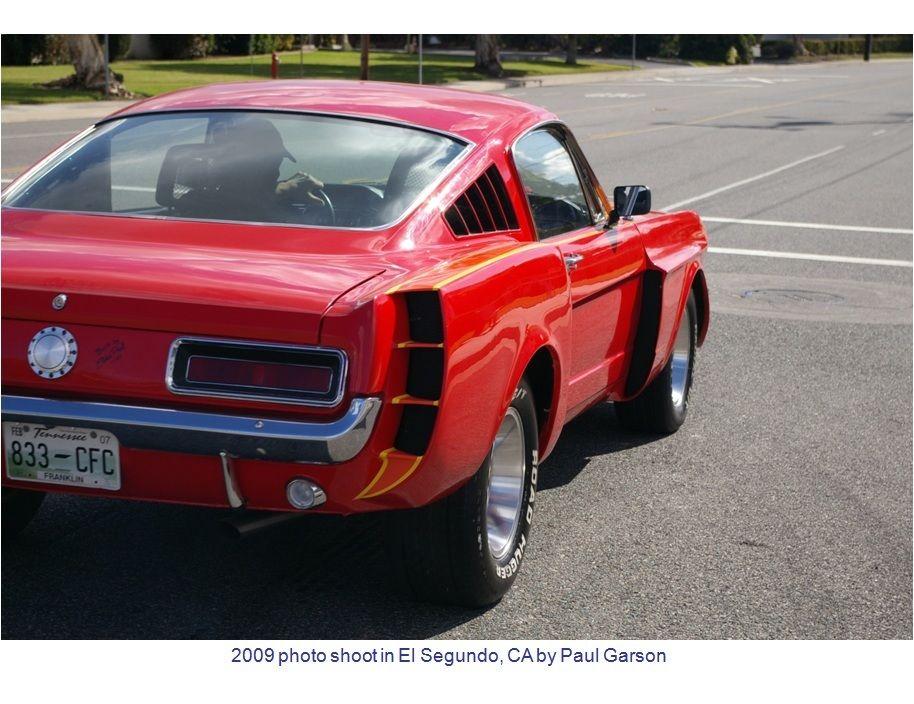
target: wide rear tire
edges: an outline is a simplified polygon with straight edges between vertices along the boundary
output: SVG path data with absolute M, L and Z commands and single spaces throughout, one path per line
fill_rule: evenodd
M 639 396 L 629 401 L 615 403 L 616 414 L 622 426 L 632 431 L 659 434 L 670 434 L 678 430 L 686 418 L 692 381 L 697 339 L 697 307 L 693 291 L 689 296 L 678 330 L 670 358 L 664 368 Z
M 393 513 L 388 516 L 388 548 L 408 589 L 418 600 L 477 608 L 490 605 L 500 600 L 512 585 L 528 546 L 536 492 L 538 435 L 536 415 L 530 386 L 524 381 L 517 389 L 488 456 L 476 473 L 468 482 L 446 498 L 426 507 Z

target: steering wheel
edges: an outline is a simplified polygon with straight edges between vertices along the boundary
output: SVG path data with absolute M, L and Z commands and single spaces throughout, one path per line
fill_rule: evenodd
M 321 199 L 328 220 L 330 225 L 336 225 L 335 209 L 331 200 L 326 192 L 322 188 L 312 190 L 311 193 Z

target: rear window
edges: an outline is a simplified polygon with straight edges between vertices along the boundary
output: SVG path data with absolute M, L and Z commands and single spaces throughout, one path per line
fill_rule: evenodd
M 4 196 L 4 205 L 35 209 L 192 219 L 279 223 L 346 228 L 376 228 L 395 222 L 419 201 L 466 149 L 466 144 L 450 137 L 405 126 L 338 117 L 263 112 L 217 111 L 135 116 L 102 124 Z

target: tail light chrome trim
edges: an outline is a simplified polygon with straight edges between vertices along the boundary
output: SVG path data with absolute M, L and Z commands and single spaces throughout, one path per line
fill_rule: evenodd
M 319 407 L 336 407 L 344 398 L 349 359 L 342 350 L 317 346 L 307 346 L 217 338 L 183 337 L 175 340 L 170 347 L 165 378 L 167 388 L 173 393 L 180 395 L 227 398 L 242 400 Z M 241 361 L 257 361 L 243 358 L 245 351 L 254 354 L 268 354 L 272 352 L 278 355 L 300 354 L 307 357 L 328 360 L 327 368 L 331 370 L 332 380 L 329 389 L 324 393 L 295 392 L 292 388 L 285 393 L 278 389 L 225 384 L 220 386 L 200 383 L 195 385 L 186 379 L 189 360 L 194 356 L 217 356 L 222 359 Z M 204 355 L 184 354 L 192 346 L 204 348 Z M 260 360 L 269 364 L 271 360 Z

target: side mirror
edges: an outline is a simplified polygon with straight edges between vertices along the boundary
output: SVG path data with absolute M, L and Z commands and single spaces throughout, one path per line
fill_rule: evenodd
M 642 185 L 633 185 L 629 186 L 619 186 L 614 188 L 613 193 L 614 209 L 620 218 L 627 219 L 635 215 L 640 215 L 649 213 L 651 209 L 651 193 L 650 189 Z

